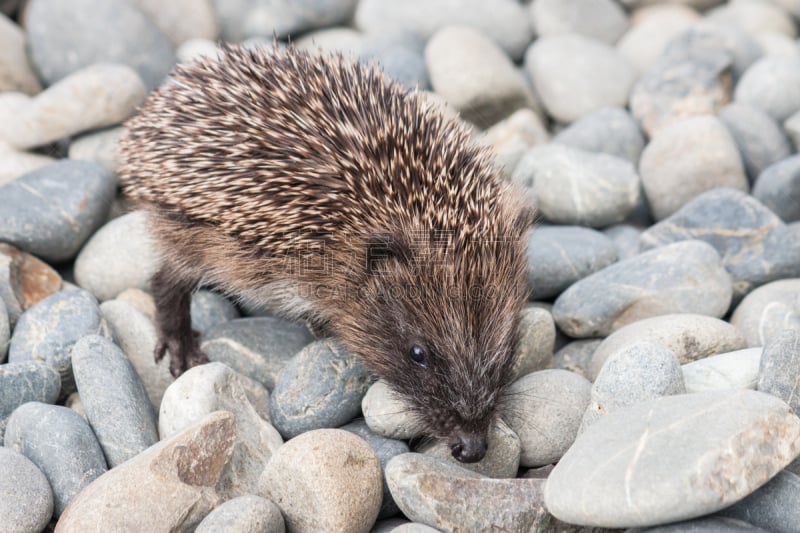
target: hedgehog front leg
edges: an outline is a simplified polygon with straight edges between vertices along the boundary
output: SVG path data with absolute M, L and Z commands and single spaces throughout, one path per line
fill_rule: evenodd
M 209 362 L 197 345 L 191 327 L 191 316 L 190 311 L 191 295 L 198 283 L 193 280 L 187 280 L 175 275 L 175 270 L 170 268 L 165 262 L 151 280 L 151 290 L 156 306 L 156 325 L 158 332 L 158 341 L 155 348 L 155 360 L 158 364 L 169 350 L 170 356 L 170 373 L 176 377 L 189 368 Z

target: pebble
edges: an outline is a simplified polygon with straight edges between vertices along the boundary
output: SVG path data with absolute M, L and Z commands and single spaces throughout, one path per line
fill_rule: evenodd
M 77 284 L 92 293 L 99 301 L 112 299 L 125 289 L 134 288 L 145 290 L 149 287 L 149 279 L 157 269 L 158 258 L 148 232 L 147 214 L 143 211 L 134 211 L 110 221 L 93 234 L 78 254 L 74 266 L 74 273 Z
M 362 401 L 362 410 L 365 421 L 371 430 L 377 434 L 391 439 L 410 439 L 422 434 L 422 428 L 416 416 L 401 398 L 396 395 L 384 381 L 378 380 L 370 386 Z
M 573 284 L 556 299 L 553 309 L 553 316 L 559 328 L 568 335 L 579 338 L 605 336 L 630 323 L 655 316 L 676 313 L 694 313 L 720 317 L 726 313 L 731 302 L 732 292 L 730 276 L 724 268 L 719 255 L 710 244 L 699 241 L 687 241 L 667 245 L 615 263 Z M 696 280 L 704 280 L 701 286 Z
M 750 34 L 755 35 L 766 32 L 774 32 L 781 33 L 791 38 L 798 37 L 795 24 L 790 15 L 774 3 L 757 0 L 732 0 L 707 12 L 707 19 L 718 23 L 730 25 L 740 28 Z
M 33 255 L 21 251 L 10 244 L 0 243 L 0 298 L 5 304 L 9 325 L 13 328 L 22 312 L 41 300 L 62 289 L 62 277 L 51 267 Z M 3 356 L 3 349 L 0 347 L 0 361 Z
M 794 329 L 800 331 L 800 278 L 775 281 L 759 287 L 746 296 L 735 309 L 730 321 L 744 336 L 748 346 L 763 346 L 785 329 Z
M 143 531 L 192 531 L 210 511 L 223 501 L 214 488 L 232 454 L 235 441 L 235 420 L 232 414 L 225 412 L 215 412 L 184 431 L 149 448 L 129 461 L 111 470 L 86 487 L 73 501 L 61 517 L 55 529 L 56 533 L 96 530 L 99 523 L 106 531 L 124 531 L 133 528 Z
M 515 168 L 526 151 L 531 147 L 549 142 L 550 135 L 539 115 L 533 109 L 519 109 L 506 119 L 497 123 L 487 130 L 482 139 L 483 143 L 489 146 L 495 157 L 495 164 L 502 169 L 505 178 L 510 179 Z
M 70 289 L 53 294 L 34 305 L 21 316 L 13 332 L 9 347 L 9 362 L 37 361 L 45 363 L 57 371 L 61 378 L 61 395 L 65 396 L 75 391 L 75 387 L 71 359 L 74 345 L 83 336 L 92 334 L 109 335 L 108 326 L 101 315 L 97 302 L 91 294 L 79 289 Z
M 800 412 L 800 398 L 797 394 L 800 377 L 800 331 L 787 329 L 774 337 L 764 346 L 760 361 L 758 376 L 757 390 L 771 394 L 785 401 L 792 409 L 796 413 Z
M 43 532 L 50 521 L 53 511 L 53 494 L 48 480 L 38 467 L 26 457 L 10 448 L 0 446 L 0 469 L 3 473 L 0 483 L 0 522 L 4 531 L 13 532 Z
M 151 403 L 157 409 L 167 388 L 174 380 L 169 370 L 169 363 L 166 359 L 157 365 L 154 359 L 154 352 L 157 339 L 157 333 L 155 327 L 151 321 L 129 304 L 120 300 L 111 300 L 101 304 L 100 309 L 112 332 L 114 340 L 121 348 L 128 358 L 141 379 Z
M 123 125 L 102 130 L 88 133 L 71 140 L 68 153 L 69 159 L 92 161 L 98 164 L 110 172 L 116 173 L 120 166 L 120 153 L 118 142 L 128 131 Z
M 562 122 L 572 122 L 596 110 L 610 106 L 625 106 L 630 90 L 637 76 L 635 70 L 617 50 L 602 42 L 575 34 L 557 34 L 538 38 L 525 54 L 525 66 L 536 91 L 549 115 Z
M 216 15 L 212 0 L 171 0 L 167 1 L 159 0 L 132 0 L 133 4 L 140 10 L 177 46 L 191 38 L 204 38 L 212 40 L 217 40 L 219 33 Z
M 695 116 L 663 127 L 657 131 L 642 153 L 639 169 L 643 187 L 653 215 L 656 220 L 662 220 L 675 212 L 692 199 L 706 191 L 721 187 L 729 187 L 747 191 L 748 183 L 735 141 L 724 125 L 718 118 L 710 116 Z
M 762 352 L 762 348 L 749 348 L 706 357 L 683 365 L 682 370 L 687 392 L 702 392 L 712 390 L 745 389 L 755 390 L 758 378 L 760 361 Z
M 74 392 L 69 395 L 64 401 L 64 406 L 74 411 L 78 414 L 88 423 L 89 421 L 84 409 L 82 401 L 78 392 Z
M 357 57 L 361 54 L 362 50 L 364 37 L 361 33 L 353 29 L 345 27 L 336 27 L 313 31 L 303 36 L 295 42 L 295 46 L 299 49 L 308 51 L 312 53 L 341 53 L 346 57 L 350 56 Z
M 50 164 L 57 160 L 49 156 L 17 150 L 12 147 L 5 141 L 0 141 L 0 186 L 10 183 L 20 177 Z
M 346 351 L 332 339 L 325 339 L 310 344 L 289 360 L 278 375 L 271 397 L 270 414 L 273 424 L 284 437 L 288 439 L 313 429 L 337 427 L 350 421 L 360 414 L 361 402 L 373 380 L 371 373 L 356 357 Z
M 32 95 L 40 92 L 42 88 L 28 61 L 26 50 L 26 41 L 25 34 L 21 28 L 6 16 L 0 14 L 0 92 L 10 91 Z
M 604 153 L 628 160 L 635 165 L 638 161 L 645 144 L 644 139 L 638 125 L 632 116 L 625 110 L 619 107 L 607 107 L 595 111 L 584 116 L 562 130 L 553 138 L 553 142 L 563 144 L 591 152 Z
M 307 432 L 287 442 L 274 455 L 264 470 L 261 493 L 266 495 L 280 507 L 288 531 L 340 531 L 367 532 L 375 521 L 381 505 L 382 491 L 382 479 L 380 462 L 368 444 L 362 439 L 348 432 L 337 429 L 320 429 Z
M 684 5 L 672 4 L 653 4 L 638 9 L 631 14 L 629 28 L 621 37 L 617 43 L 617 49 L 629 62 L 641 72 L 645 72 L 656 64 L 663 51 L 671 40 L 697 23 L 702 18 L 696 11 Z
M 603 230 L 603 234 L 610 238 L 617 252 L 617 256 L 618 260 L 627 259 L 636 255 L 640 252 L 639 247 L 639 239 L 642 232 L 641 228 L 628 224 L 620 224 L 608 227 Z
M 178 64 L 188 64 L 202 58 L 218 58 L 219 53 L 219 49 L 216 42 L 206 39 L 198 38 L 194 38 L 186 41 L 179 46 L 176 50 L 176 57 Z
M 550 369 L 532 373 L 522 377 L 510 385 L 505 394 L 504 403 L 506 410 L 503 416 L 511 428 L 519 437 L 521 444 L 520 466 L 529 467 L 546 465 L 558 461 L 573 443 L 577 434 L 584 412 L 589 404 L 591 384 L 583 377 L 565 370 Z
M 126 0 L 32 0 L 26 5 L 25 22 L 30 60 L 45 83 L 50 85 L 89 65 L 106 62 L 121 63 L 135 70 L 149 91 L 160 84 L 175 62 L 174 48 L 168 38 L 145 15 Z
M 590 402 L 584 414 L 579 431 L 580 434 L 601 418 L 619 409 L 658 397 L 685 393 L 684 379 L 678 359 L 672 351 L 659 344 L 643 341 L 639 341 L 626 346 L 614 352 L 607 360 L 599 372 L 591 388 Z
M 2 438 L 7 419 L 16 408 L 28 402 L 38 402 L 53 404 L 58 399 L 61 386 L 61 381 L 59 373 L 47 364 L 35 361 L 25 361 L 0 365 L 0 440 Z
M 669 217 L 645 231 L 640 238 L 640 247 L 645 250 L 688 239 L 698 239 L 713 245 L 722 258 L 723 264 L 732 277 L 734 296 L 736 301 L 756 287 L 777 279 L 800 276 L 800 240 L 792 238 L 790 229 L 772 212 L 750 195 L 735 189 L 720 188 L 706 192 L 691 200 Z
M 556 518 L 577 525 L 614 528 L 649 526 L 691 518 L 711 513 L 734 503 L 764 484 L 800 453 L 800 421 L 783 402 L 769 395 L 752 391 L 716 391 L 712 392 L 661 397 L 610 413 L 585 431 L 554 468 L 547 481 L 544 494 L 547 507 Z
M 507 117 L 519 109 L 533 106 L 534 97 L 522 74 L 517 70 L 509 57 L 490 37 L 470 27 L 453 27 L 449 26 L 439 30 L 430 38 L 425 49 L 425 60 L 433 89 L 459 111 L 463 118 L 481 128 L 486 128 Z
M 428 525 L 442 531 L 545 531 L 551 524 L 552 517 L 545 508 L 543 500 L 543 479 L 497 479 L 487 478 L 463 468 L 420 454 L 411 453 L 400 455 L 392 459 L 386 469 L 387 484 L 404 514 L 413 521 Z
M 742 500 L 723 510 L 719 514 L 725 517 L 741 520 L 774 533 L 790 533 L 800 530 L 800 511 L 796 505 L 797 500 L 800 496 L 800 477 L 788 471 L 784 470 L 776 475 L 772 480 Z
M 237 374 L 222 363 L 217 362 L 190 368 L 165 390 L 160 407 L 158 422 L 159 433 L 162 439 L 170 438 L 200 421 L 215 411 L 227 411 L 234 415 L 236 423 L 236 441 L 231 458 L 225 467 L 217 484 L 217 490 L 227 498 L 249 494 L 258 494 L 260 477 L 266 464 L 283 443 L 280 435 L 268 421 L 261 418 L 249 400 Z
M 46 476 L 53 491 L 54 501 L 54 513 L 57 518 L 70 502 L 82 489 L 107 470 L 103 453 L 92 430 L 80 415 L 65 407 L 45 404 L 37 402 L 29 402 L 17 408 L 9 418 L 4 437 L 4 445 L 21 453 L 33 462 Z
M 62 160 L 27 174 L 6 185 L 0 186 L 0 195 L 4 200 L 0 205 L 0 240 L 12 244 L 49 262 L 62 262 L 74 257 L 85 241 L 105 220 L 116 186 L 116 177 L 93 163 Z
M 800 221 L 800 155 L 793 155 L 775 163 L 765 169 L 758 177 L 752 191 L 753 196 L 779 217 L 786 223 Z
M 148 318 L 151 322 L 155 323 L 155 318 L 156 312 L 155 303 L 151 294 L 139 289 L 125 289 L 114 300 L 122 301 L 128 304 L 141 314 Z M 192 295 L 193 298 L 203 291 L 199 291 Z
M 636 321 L 617 330 L 603 340 L 594 353 L 591 361 L 590 372 L 591 379 L 597 377 L 605 363 L 612 355 L 640 342 L 654 343 L 672 352 L 680 363 L 684 364 L 716 354 L 745 348 L 747 344 L 741 333 L 729 323 L 714 317 L 690 313 L 663 315 Z
M 616 248 L 610 239 L 601 233 L 592 229 L 578 226 L 543 226 L 535 229 L 529 236 L 527 252 L 528 256 L 528 286 L 531 291 L 531 298 L 544 299 L 556 296 L 575 282 L 615 262 L 617 258 Z
M 469 26 L 481 31 L 499 44 L 514 61 L 520 59 L 532 39 L 533 33 L 524 7 L 513 0 L 497 0 L 489 4 L 480 0 L 463 0 L 457 3 L 447 0 L 411 0 L 387 3 L 383 0 L 360 0 L 356 9 L 354 19 L 356 28 L 368 33 L 386 33 L 401 30 L 411 30 L 426 40 L 443 27 L 452 25 Z
M 133 457 L 158 441 L 156 414 L 139 377 L 131 363 L 120 348 L 107 339 L 96 335 L 83 336 L 74 346 L 72 358 L 72 366 L 83 409 L 91 427 L 97 437 L 109 467 L 113 468 Z
M 200 347 L 210 360 L 224 363 L 237 372 L 256 380 L 271 390 L 275 387 L 278 374 L 291 358 L 308 344 L 314 340 L 305 325 L 277 317 L 238 318 L 216 325 L 205 332 Z
M 0 363 L 5 362 L 10 335 L 10 323 L 8 313 L 4 302 L 0 298 Z
M 369 533 L 438 533 L 440 530 L 431 527 L 417 522 L 410 522 L 406 520 L 396 518 L 377 522 L 375 526 Z
M 530 4 L 529 10 L 533 27 L 539 37 L 555 34 L 568 33 L 576 33 L 609 44 L 614 44 L 626 30 L 628 25 L 627 17 L 623 9 L 612 0 L 536 0 Z
M 386 75 L 391 79 L 409 88 L 430 89 L 430 83 L 423 55 L 424 43 L 414 32 L 400 31 L 387 34 L 372 34 L 364 36 L 362 43 L 359 59 L 364 62 L 379 64 Z
M 255 495 L 244 495 L 225 502 L 218 506 L 205 517 L 195 530 L 195 533 L 217 533 L 223 531 L 227 533 L 284 533 L 285 529 L 284 521 L 279 508 L 273 502 Z
M 212 328 L 214 325 L 223 323 L 241 317 L 235 305 L 229 300 L 221 294 L 208 290 L 200 290 L 192 294 L 191 309 L 192 329 L 202 333 Z
M 552 143 L 534 147 L 527 151 L 513 172 L 512 181 L 529 188 L 536 199 L 539 212 L 547 221 L 557 224 L 573 224 L 601 227 L 623 221 L 640 202 L 640 180 L 634 167 L 629 161 L 607 154 L 590 152 L 557 143 Z
M 17 93 L 0 93 L 0 140 L 17 149 L 27 149 L 47 144 L 89 130 L 116 124 L 131 116 L 145 98 L 145 89 L 137 73 L 127 66 L 113 63 L 97 63 L 78 70 L 54 84 L 33 98 Z M 52 120 L 53 115 L 59 120 Z
M 569 342 L 557 351 L 553 357 L 553 368 L 567 370 L 575 373 L 585 378 L 589 379 L 590 374 L 589 370 L 593 355 L 597 348 L 603 341 L 603 339 L 582 339 Z
M 731 134 L 739 149 L 749 181 L 753 183 L 765 168 L 790 156 L 792 152 L 790 144 L 779 124 L 774 121 L 768 114 L 756 107 L 747 104 L 733 103 L 722 108 L 719 116 Z
M 789 118 L 800 109 L 800 57 L 772 56 L 764 57 L 753 64 L 743 75 L 737 84 L 734 96 L 736 102 L 740 103 L 749 104 L 762 110 L 780 123 Z
M 556 335 L 556 328 L 551 314 L 548 310 L 539 307 L 529 306 L 522 310 L 519 323 L 520 338 L 514 363 L 511 371 L 513 376 L 519 377 L 535 371 L 551 367 Z
M 714 515 L 709 517 L 704 517 L 661 526 L 642 528 L 633 528 L 626 530 L 626 533 L 767 533 L 766 531 L 739 520 Z

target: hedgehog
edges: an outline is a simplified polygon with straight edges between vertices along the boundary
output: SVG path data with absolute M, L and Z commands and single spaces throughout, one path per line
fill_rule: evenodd
M 330 336 L 359 359 L 407 405 L 428 437 L 446 439 L 453 456 L 461 462 L 476 462 L 486 454 L 488 431 L 502 414 L 503 392 L 512 379 L 521 310 L 527 300 L 525 236 L 533 222 L 533 212 L 511 185 L 503 181 L 488 149 L 476 143 L 468 125 L 446 117 L 422 93 L 388 80 L 379 68 L 335 55 L 311 54 L 291 47 L 256 50 L 227 44 L 216 56 L 178 67 L 127 124 L 127 133 L 120 143 L 122 192 L 144 211 L 161 261 L 151 280 L 158 334 L 156 362 L 169 353 L 172 374 L 208 361 L 195 342 L 190 319 L 191 293 L 200 286 L 213 286 L 243 302 L 265 306 L 286 317 L 306 321 L 317 336 Z

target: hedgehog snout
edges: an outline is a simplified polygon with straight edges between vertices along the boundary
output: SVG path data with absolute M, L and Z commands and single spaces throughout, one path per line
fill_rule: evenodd
M 485 455 L 488 447 L 486 435 L 474 432 L 457 432 L 450 443 L 451 453 L 458 461 L 465 463 L 472 463 L 480 461 Z

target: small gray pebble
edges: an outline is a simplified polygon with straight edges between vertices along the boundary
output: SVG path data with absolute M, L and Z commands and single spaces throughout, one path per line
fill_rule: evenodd
M 792 408 L 795 413 L 800 413 L 800 330 L 787 329 L 768 341 L 763 350 L 760 362 L 757 390 L 771 394 L 783 400 Z
M 2 438 L 7 418 L 16 408 L 28 402 L 35 401 L 51 404 L 55 403 L 59 396 L 61 385 L 60 375 L 56 370 L 44 363 L 35 361 L 24 361 L 0 365 L 0 440 Z
M 800 155 L 795 155 L 777 162 L 767 168 L 758 176 L 751 194 L 787 223 L 800 221 Z
M 235 305 L 225 297 L 218 293 L 207 290 L 201 290 L 196 292 L 192 295 L 191 308 L 192 329 L 202 333 L 208 330 L 214 326 L 241 317 Z
M 195 530 L 195 533 L 215 533 L 219 532 L 232 533 L 283 533 L 285 529 L 284 521 L 279 508 L 271 501 L 255 495 L 245 495 L 228 500 L 217 507 L 206 516 Z
M 735 94 L 735 101 L 752 105 L 761 109 L 781 123 L 800 110 L 800 57 L 778 56 L 773 55 L 764 57 L 756 62 L 744 73 L 736 87 Z
M 598 110 L 584 116 L 562 130 L 553 138 L 553 142 L 564 144 L 592 152 L 600 152 L 626 159 L 632 163 L 637 164 L 645 143 L 643 136 L 638 125 L 635 120 L 626 110 L 619 107 L 606 107 Z
M 4 532 L 39 532 L 45 530 L 51 518 L 53 511 L 53 494 L 49 483 L 46 477 L 36 465 L 23 455 L 7 447 L 0 447 L 0 471 L 4 473 L 0 478 L 0 526 Z
M 611 239 L 617 251 L 618 260 L 626 259 L 634 256 L 639 253 L 639 240 L 642 230 L 638 227 L 627 224 L 618 224 L 604 229 L 603 233 Z
M 561 369 L 571 371 L 589 380 L 592 357 L 597 348 L 603 341 L 603 339 L 582 339 L 572 341 L 565 345 L 556 352 L 553 357 L 553 368 Z

